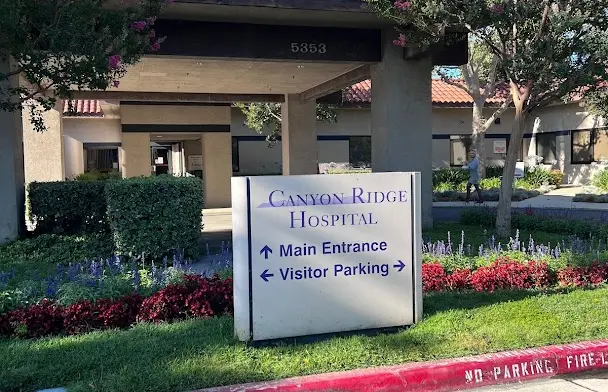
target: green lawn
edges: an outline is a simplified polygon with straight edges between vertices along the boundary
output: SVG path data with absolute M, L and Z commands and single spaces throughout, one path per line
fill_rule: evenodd
M 128 331 L 109 331 L 74 337 L 60 337 L 31 341 L 10 340 L 0 342 L 0 390 L 5 392 L 16 391 L 30 391 L 38 388 L 64 386 L 74 391 L 178 391 L 259 380 L 267 380 L 307 374 L 436 359 L 608 337 L 608 319 L 604 316 L 608 305 L 608 287 L 598 289 L 546 294 L 530 292 L 518 292 L 487 294 L 441 294 L 425 297 L 425 319 L 416 326 L 400 333 L 368 337 L 337 338 L 319 343 L 295 346 L 288 345 L 255 349 L 234 341 L 232 337 L 232 319 L 195 320 L 168 325 L 139 325 Z

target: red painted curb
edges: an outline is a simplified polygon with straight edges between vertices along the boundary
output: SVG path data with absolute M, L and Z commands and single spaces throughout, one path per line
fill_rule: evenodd
M 588 342 L 498 353 L 446 360 L 416 363 L 398 366 L 358 370 L 287 379 L 278 381 L 212 388 L 200 391 L 213 392 L 287 392 L 295 391 L 302 392 L 325 391 L 356 392 L 395 392 L 399 391 L 442 392 L 552 377 L 557 375 L 597 370 L 608 369 L 608 339 Z

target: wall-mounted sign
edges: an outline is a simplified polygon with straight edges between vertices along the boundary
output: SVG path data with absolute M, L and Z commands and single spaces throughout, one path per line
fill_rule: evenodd
M 161 55 L 194 56 L 200 57 L 225 58 L 324 61 L 381 62 L 381 29 L 344 28 L 254 24 L 177 20 L 159 20 L 154 24 L 158 35 L 167 37 L 157 53 Z
M 189 155 L 188 158 L 188 171 L 194 171 L 203 170 L 203 159 L 202 155 Z
M 494 154 L 506 154 L 507 152 L 507 143 L 506 139 L 501 139 L 499 140 L 494 140 L 493 143 L 493 150 Z
M 241 341 L 255 341 L 349 331 L 412 325 L 422 317 L 420 173 L 378 173 L 340 176 L 297 176 L 233 177 L 232 184 L 235 316 L 235 333 Z

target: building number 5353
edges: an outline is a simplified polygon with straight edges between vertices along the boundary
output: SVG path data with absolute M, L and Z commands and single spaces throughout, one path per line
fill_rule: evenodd
M 300 53 L 323 54 L 327 52 L 327 48 L 325 43 L 291 43 L 291 51 L 294 53 Z

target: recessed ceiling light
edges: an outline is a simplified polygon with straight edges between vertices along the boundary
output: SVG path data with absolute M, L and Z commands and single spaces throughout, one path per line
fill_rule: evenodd
M 300 69 L 304 68 L 304 65 L 299 65 L 296 67 Z
M 158 138 L 162 138 L 164 136 L 155 136 Z

